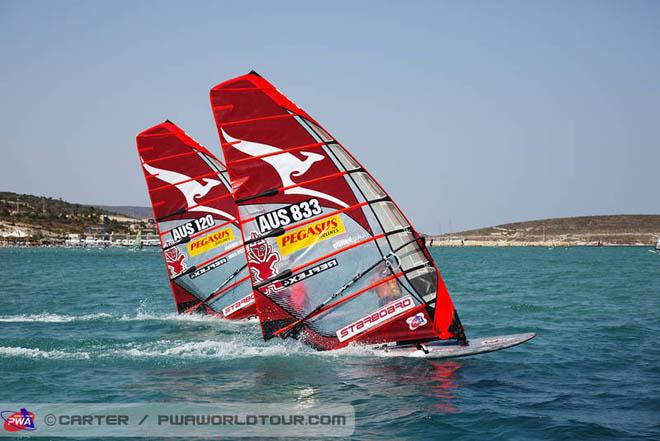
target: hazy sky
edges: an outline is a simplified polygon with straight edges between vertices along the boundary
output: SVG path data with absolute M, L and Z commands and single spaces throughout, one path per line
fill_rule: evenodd
M 76 202 L 115 205 L 148 205 L 146 188 L 137 158 L 134 136 L 141 130 L 168 118 L 220 155 L 208 99 L 209 88 L 226 79 L 255 69 L 323 124 L 377 177 L 422 232 L 457 230 L 512 221 L 590 214 L 660 213 L 660 1 L 413 2 L 300 2 L 10 1 L 0 0 L 0 190 L 46 195 Z

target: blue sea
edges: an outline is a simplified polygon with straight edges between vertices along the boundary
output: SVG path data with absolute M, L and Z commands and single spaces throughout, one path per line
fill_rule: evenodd
M 0 401 L 33 403 L 76 402 L 210 402 L 283 403 L 283 407 L 304 401 L 321 404 L 351 404 L 357 413 L 354 439 L 515 440 L 555 440 L 660 439 L 660 257 L 642 248 L 436 248 L 432 250 L 470 338 L 533 331 L 539 335 L 526 344 L 503 351 L 466 358 L 441 361 L 379 356 L 369 349 L 355 348 L 326 353 L 315 352 L 294 341 L 262 341 L 257 322 L 239 323 L 176 315 L 161 255 L 156 249 L 137 252 L 121 249 L 0 249 L 1 310 L 0 315 Z

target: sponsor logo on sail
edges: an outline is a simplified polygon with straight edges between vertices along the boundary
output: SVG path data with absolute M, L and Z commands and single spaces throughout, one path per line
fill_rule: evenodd
M 281 260 L 280 254 L 264 239 L 246 245 L 247 249 L 248 260 L 250 264 L 250 269 L 255 282 L 264 282 L 271 279 L 280 272 L 275 265 Z M 264 288 L 264 293 L 279 291 L 283 289 L 281 282 L 277 281 Z M 258 233 L 251 231 L 251 239 L 258 238 Z
M 282 286 L 287 287 L 307 279 L 337 266 L 339 265 L 336 259 L 331 259 L 320 264 L 307 269 L 304 271 L 282 280 Z
M 35 414 L 29 411 L 25 408 L 21 408 L 19 411 L 5 410 L 0 412 L 0 415 L 3 421 L 3 429 L 8 432 L 29 431 L 33 431 L 36 429 L 35 424 Z
M 185 261 L 185 255 L 177 248 L 169 248 L 164 253 L 167 267 L 171 278 L 175 277 L 180 274 L 184 272 L 188 267 Z
M 216 232 L 191 242 L 186 246 L 191 257 L 195 256 L 208 251 L 221 245 L 234 241 L 234 236 L 232 228 L 229 227 Z
M 299 178 L 307 173 L 314 164 L 325 159 L 323 155 L 312 152 L 300 151 L 297 154 L 306 158 L 302 161 L 298 156 L 277 147 L 266 144 L 234 138 L 226 133 L 223 128 L 222 132 L 225 139 L 234 148 L 248 155 L 259 158 L 271 166 L 278 174 L 282 183 L 282 187 L 286 188 L 283 194 L 289 194 L 304 195 L 323 199 L 345 208 L 349 206 L 345 202 L 329 194 L 302 186 L 298 185 L 293 181 L 292 177 Z
M 142 165 L 148 173 L 157 178 L 172 185 L 183 195 L 186 200 L 188 211 L 197 211 L 217 214 L 229 220 L 234 220 L 235 217 L 219 209 L 198 204 L 198 200 L 202 198 L 216 186 L 221 185 L 221 181 L 209 178 L 203 178 L 202 183 L 182 173 L 155 167 L 148 164 L 141 158 Z
M 288 255 L 317 243 L 344 233 L 346 231 L 339 214 L 309 224 L 294 230 L 286 232 L 284 235 L 277 237 L 277 242 L 282 255 Z
M 342 248 L 361 241 L 370 237 L 365 234 L 361 234 L 357 236 L 350 236 L 346 238 L 334 241 L 332 245 L 334 249 L 337 249 Z
M 414 307 L 414 303 L 411 296 L 407 296 L 389 303 L 370 314 L 336 331 L 336 335 L 340 342 L 345 341 L 389 320 Z
M 227 317 L 234 313 L 251 305 L 254 303 L 254 297 L 252 293 L 247 296 L 224 308 L 223 308 L 222 312 L 225 317 Z
M 419 313 L 415 315 L 406 319 L 406 323 L 408 324 L 410 330 L 415 330 L 422 326 L 423 326 L 428 323 L 423 313 Z
M 189 279 L 194 279 L 220 266 L 221 266 L 227 262 L 227 258 L 224 257 L 210 264 L 196 270 L 189 275 Z

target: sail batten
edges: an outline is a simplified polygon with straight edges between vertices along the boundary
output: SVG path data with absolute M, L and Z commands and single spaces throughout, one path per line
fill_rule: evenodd
M 285 118 L 292 118 L 296 116 L 292 114 L 287 114 L 283 115 L 279 114 L 280 115 L 275 115 L 265 116 L 257 118 L 253 118 L 229 122 L 224 125 L 226 127 L 236 126 L 237 125 L 262 121 L 275 120 Z
M 354 342 L 426 341 L 441 338 L 463 339 L 462 327 L 434 263 L 420 236 L 383 188 L 343 145 L 309 115 L 259 75 L 248 74 L 220 84 L 211 90 L 211 103 L 235 199 L 257 308 L 264 338 L 294 336 L 317 349 L 334 349 Z

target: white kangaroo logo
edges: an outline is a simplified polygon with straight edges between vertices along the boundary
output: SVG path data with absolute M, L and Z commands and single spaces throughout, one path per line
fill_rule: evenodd
M 229 220 L 234 220 L 235 218 L 222 210 L 197 204 L 196 199 L 204 197 L 211 189 L 222 183 L 220 181 L 208 178 L 203 178 L 204 184 L 200 184 L 197 180 L 191 180 L 190 177 L 180 173 L 168 170 L 157 168 L 148 164 L 140 157 L 143 166 L 151 175 L 163 181 L 173 185 L 184 195 L 187 203 L 188 211 L 200 211 L 214 213 L 219 215 Z
M 282 182 L 283 187 L 296 185 L 291 176 L 298 177 L 304 175 L 310 168 L 315 163 L 324 159 L 322 155 L 314 153 L 301 151 L 300 154 L 306 158 L 302 161 L 294 155 L 279 148 L 265 144 L 233 138 L 222 129 L 222 133 L 225 139 L 232 144 L 233 147 L 240 151 L 253 157 L 270 154 L 271 156 L 260 158 L 273 167 L 279 175 Z M 345 208 L 349 206 L 345 202 L 330 195 L 311 189 L 299 186 L 287 189 L 283 192 L 286 194 L 298 194 L 321 198 L 327 200 Z

